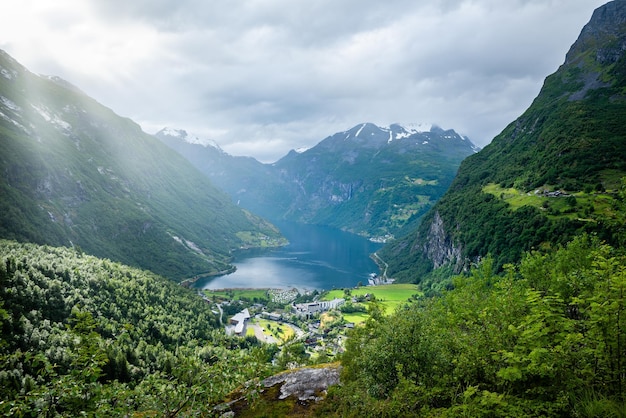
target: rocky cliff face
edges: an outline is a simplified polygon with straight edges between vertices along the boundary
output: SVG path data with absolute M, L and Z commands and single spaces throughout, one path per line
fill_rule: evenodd
M 437 211 L 434 216 L 422 245 L 421 249 L 432 262 L 435 269 L 443 266 L 447 264 L 454 264 L 457 271 L 465 264 L 463 256 L 462 246 L 455 244 L 452 236 L 446 230 L 443 220 Z
M 595 10 L 588 24 L 584 26 L 579 37 L 566 56 L 565 65 L 583 65 L 582 59 L 589 54 L 593 60 L 602 65 L 615 63 L 621 58 L 626 50 L 626 35 L 624 28 L 626 25 L 626 3 L 622 0 L 615 0 Z

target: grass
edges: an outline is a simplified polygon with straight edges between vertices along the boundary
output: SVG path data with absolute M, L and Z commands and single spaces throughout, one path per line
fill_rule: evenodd
M 287 341 L 291 338 L 295 336 L 295 332 L 290 326 L 274 321 L 263 319 L 255 319 L 254 322 L 262 328 L 264 334 L 272 336 L 277 340 L 279 344 L 283 343 Z
M 516 210 L 524 206 L 532 206 L 544 211 L 549 218 L 556 219 L 560 218 L 575 219 L 586 221 L 593 221 L 597 219 L 617 219 L 619 212 L 614 209 L 615 203 L 615 199 L 608 193 L 591 193 L 579 192 L 571 193 L 575 200 L 570 199 L 569 196 L 555 197 L 549 197 L 539 193 L 530 192 L 526 193 L 514 188 L 503 188 L 496 184 L 491 183 L 483 187 L 483 192 L 488 193 L 508 203 L 512 210 Z
M 351 289 L 350 290 L 352 296 L 364 296 L 367 294 L 374 295 L 379 302 L 383 305 L 386 314 L 390 314 L 394 312 L 396 308 L 405 304 L 412 296 L 416 295 L 421 296 L 422 294 L 415 284 L 390 284 L 392 285 L 371 286 L 367 286 Z M 343 318 L 348 322 L 353 322 L 356 324 L 364 322 L 369 316 L 365 313 L 358 313 L 343 314 Z M 335 298 L 343 298 L 345 294 L 343 289 L 336 289 L 328 292 L 323 296 L 322 300 L 331 300 Z
M 213 290 L 205 289 L 204 293 L 210 298 L 214 296 L 221 299 L 238 300 L 244 299 L 251 300 L 257 299 L 268 302 L 270 301 L 268 294 L 268 289 L 233 289 Z
M 369 317 L 368 313 L 356 312 L 358 313 L 343 314 L 343 318 L 344 318 L 346 322 L 350 323 L 359 324 L 365 322 Z

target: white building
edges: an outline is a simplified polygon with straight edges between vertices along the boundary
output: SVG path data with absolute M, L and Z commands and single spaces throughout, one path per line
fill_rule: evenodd
M 232 317 L 229 322 L 235 326 L 235 334 L 242 335 L 245 327 L 246 321 L 251 317 L 249 312 L 247 308 L 246 308 Z
M 336 309 L 346 301 L 342 298 L 337 298 L 330 301 L 321 301 L 306 303 L 292 305 L 297 315 L 308 316 L 318 312 L 322 312 L 333 309 Z

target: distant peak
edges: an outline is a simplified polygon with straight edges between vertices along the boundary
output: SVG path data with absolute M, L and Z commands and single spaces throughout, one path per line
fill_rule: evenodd
M 388 126 L 379 126 L 375 124 L 366 122 L 355 126 L 349 130 L 344 132 L 347 135 L 346 138 L 352 137 L 371 136 L 374 132 L 378 131 L 386 133 L 389 132 L 393 133 L 392 139 L 407 137 L 413 134 L 430 132 L 435 125 L 428 123 L 415 123 L 403 124 L 395 123 Z
M 433 129 L 433 124 L 427 123 L 411 123 L 405 124 L 395 123 L 391 125 L 386 129 L 393 130 L 399 128 L 409 133 L 420 133 L 429 132 Z
M 210 139 L 202 138 L 198 136 L 193 134 L 189 134 L 186 130 L 182 129 L 178 129 L 167 127 L 165 127 L 155 135 L 160 136 L 166 136 L 173 137 L 190 144 L 195 144 L 200 145 L 206 147 L 210 147 L 215 148 L 221 151 L 221 148 L 214 140 Z

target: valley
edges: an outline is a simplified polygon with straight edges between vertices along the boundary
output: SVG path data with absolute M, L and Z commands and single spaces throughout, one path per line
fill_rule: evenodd
M 197 289 L 246 288 L 277 288 L 290 289 L 295 288 L 301 291 L 328 290 L 333 288 L 354 287 L 360 282 L 366 284 L 370 274 L 378 271 L 378 266 L 370 256 L 381 247 L 381 243 L 375 243 L 362 237 L 329 227 L 302 224 L 290 222 L 275 222 L 289 244 L 273 249 L 259 249 L 235 252 L 232 262 L 236 269 L 228 274 L 214 277 L 199 278 L 192 286 Z
M 626 115 L 626 0 L 614 0 L 595 10 L 555 73 L 548 75 L 534 102 L 481 150 L 469 138 L 434 124 L 387 125 L 364 122 L 330 135 L 308 149 L 293 150 L 272 164 L 225 153 L 217 144 L 169 127 L 152 136 L 63 79 L 32 73 L 3 50 L 0 55 L 0 416 L 31 417 L 421 417 L 626 417 Z

